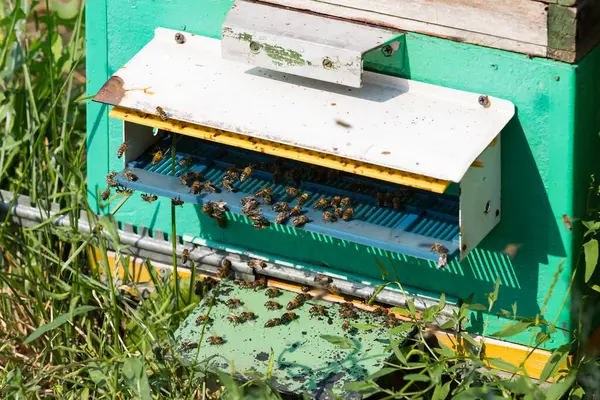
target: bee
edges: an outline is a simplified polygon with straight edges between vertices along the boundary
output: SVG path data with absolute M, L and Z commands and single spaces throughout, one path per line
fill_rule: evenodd
M 351 220 L 354 214 L 354 210 L 352 207 L 348 207 L 343 213 L 343 219 L 344 221 L 348 221 Z
M 126 142 L 122 143 L 118 149 L 117 154 L 117 158 L 120 159 L 127 150 L 128 146 Z
M 348 301 L 341 304 L 340 303 L 340 308 L 343 309 L 354 309 L 354 303 L 352 302 L 348 302 Z
M 255 193 L 254 197 L 261 197 L 268 196 L 272 196 L 273 192 L 273 190 L 271 187 L 267 187 L 262 189 Z
M 240 299 L 238 298 L 230 298 L 232 299 L 228 299 L 225 304 L 228 308 L 233 309 L 238 307 L 242 305 L 242 303 Z
M 252 166 L 247 166 L 247 167 L 243 169 L 242 173 L 240 174 L 239 181 L 242 182 L 246 181 L 248 179 L 252 172 Z
M 342 207 L 346 207 L 350 206 L 352 201 L 350 197 L 345 197 L 341 200 L 340 204 Z
M 349 322 L 348 321 L 344 321 L 341 326 L 343 330 L 347 331 L 351 329 L 351 326 Z
M 296 299 L 302 302 L 304 302 L 312 299 L 312 297 L 310 294 L 306 293 L 301 293 L 296 296 Z
M 268 297 L 273 298 L 278 297 L 281 295 L 281 291 L 277 288 L 269 288 L 265 293 Z
M 330 206 L 334 208 L 340 207 L 339 206 L 340 204 L 342 199 L 341 196 L 334 196 L 331 201 Z
M 266 328 L 274 327 L 277 326 L 282 325 L 283 321 L 279 318 L 274 318 L 267 321 L 264 326 Z
M 176 199 L 172 199 L 171 202 L 172 206 L 182 206 L 184 203 L 184 201 L 178 198 Z
M 101 195 L 101 199 L 105 201 L 106 200 L 107 200 L 110 195 L 110 188 L 108 188 L 104 190 Z
M 233 167 L 228 168 L 226 172 L 225 171 L 225 176 L 229 179 L 234 181 L 239 179 L 239 172 L 238 172 L 236 167 L 235 166 L 231 166 Z
M 442 254 L 448 254 L 448 249 L 443 245 L 439 243 L 435 242 L 433 243 L 432 243 L 430 247 L 430 251 L 435 253 Z
M 256 319 L 256 315 L 252 312 L 242 312 L 240 315 L 240 317 L 247 321 L 250 321 Z
M 381 192 L 377 192 L 379 193 L 376 193 L 376 203 L 377 207 L 383 207 L 384 205 L 385 193 Z
M 324 211 L 322 217 L 323 221 L 328 222 L 334 222 L 337 220 L 333 213 L 332 213 L 329 211 Z
M 300 205 L 296 205 L 290 209 L 289 214 L 291 216 L 297 216 L 301 215 L 302 211 L 301 212 L 301 207 Z
M 302 292 L 306 293 L 310 292 L 311 288 L 310 287 L 305 285 L 306 286 L 302 286 L 301 289 Z
M 339 296 L 341 293 L 340 289 L 336 286 L 332 284 L 329 284 L 327 287 L 327 289 L 330 293 L 334 295 Z
M 146 202 L 151 203 L 157 200 L 157 195 L 155 195 L 141 194 L 141 198 Z
M 267 287 L 267 281 L 265 277 L 262 277 L 258 279 L 251 283 L 251 287 L 256 291 L 263 289 Z
M 389 310 L 387 308 L 381 307 L 379 307 L 372 311 L 372 315 L 375 316 L 379 317 L 380 316 L 386 316 L 389 314 Z
M 267 263 L 265 261 L 258 259 L 252 259 L 247 262 L 247 264 L 248 266 L 254 269 L 261 268 L 263 269 L 267 267 Z
M 200 183 L 198 180 L 194 180 L 191 186 L 191 190 L 192 194 L 196 195 L 200 193 L 201 188 Z
M 181 349 L 184 350 L 193 349 L 198 347 L 198 343 L 194 341 L 192 341 L 186 340 L 188 341 L 183 341 L 181 344 Z
M 106 177 L 106 182 L 109 187 L 117 187 L 118 185 L 118 183 L 114 179 L 117 175 L 119 173 L 115 172 L 110 172 Z
M 402 203 L 402 199 L 398 196 L 394 196 L 392 199 L 392 206 L 395 211 L 399 211 L 401 209 Z
M 388 207 L 392 205 L 393 195 L 391 192 L 386 192 L 384 196 L 384 204 L 387 208 Z
M 225 177 L 222 178 L 221 182 L 223 187 L 227 189 L 227 190 L 231 192 L 235 192 L 236 190 L 234 186 L 233 185 L 233 181 L 229 178 L 225 176 Z
M 297 317 L 296 313 L 292 312 L 287 312 L 283 314 L 281 318 L 282 323 L 287 323 L 292 321 L 296 319 Z
M 300 227 L 304 225 L 309 222 L 309 218 L 306 216 L 304 214 L 293 219 L 292 224 L 295 227 Z
M 180 183 L 184 186 L 188 186 L 188 177 L 186 173 L 185 175 L 181 175 L 179 178 Z
M 218 188 L 211 182 L 207 180 L 203 184 L 203 190 L 205 190 L 211 192 L 218 192 Z
M 298 299 L 299 298 L 295 298 L 288 302 L 288 303 L 286 307 L 287 310 L 291 310 L 296 309 L 302 306 L 304 302 Z
M 277 224 L 283 224 L 288 218 L 290 214 L 288 211 L 282 211 L 277 214 L 275 222 Z
M 211 217 L 212 217 L 213 211 L 213 202 L 208 202 L 202 205 L 202 212 L 207 215 Z
M 228 316 L 227 319 L 228 320 L 231 322 L 235 324 L 239 324 L 243 322 L 244 322 L 243 318 L 239 316 L 232 314 Z
M 328 198 L 321 198 L 314 204 L 313 209 L 314 210 L 321 209 L 319 208 L 324 208 L 328 206 L 329 202 L 327 199 Z
M 136 175 L 132 172 L 128 170 L 127 170 L 123 172 L 124 177 L 129 181 L 135 181 L 138 179 Z
M 126 194 L 127 195 L 131 195 L 134 191 L 133 189 L 117 188 L 116 191 L 118 193 Z
M 339 219 L 339 218 L 343 218 L 344 212 L 343 208 L 339 207 L 338 207 L 334 209 L 334 216 Z
M 240 200 L 241 205 L 250 208 L 258 207 L 259 205 L 259 203 L 257 199 L 252 196 L 246 196 Z
M 293 187 L 289 187 L 285 189 L 286 196 L 287 195 L 295 198 L 296 197 L 299 195 L 299 192 L 297 188 Z
M 308 200 L 309 196 L 307 193 L 302 193 L 296 200 L 298 205 L 300 206 L 304 205 L 304 203 Z
M 220 263 L 220 267 L 223 268 L 231 268 L 232 266 L 232 264 L 230 260 L 226 258 L 223 258 Z
M 281 202 L 274 204 L 272 207 L 273 210 L 278 212 L 287 211 L 290 209 L 289 204 L 286 202 Z
M 325 316 L 327 312 L 324 306 L 319 305 L 315 305 L 310 308 L 309 313 L 312 316 Z
M 186 264 L 189 259 L 190 253 L 188 249 L 184 249 L 182 252 L 182 264 Z
M 205 323 L 209 323 L 211 322 L 211 318 L 207 315 L 209 314 L 203 314 L 199 316 L 198 316 L 195 321 L 196 325 L 201 325 Z
M 227 261 L 228 262 L 221 262 L 221 265 L 216 274 L 216 277 L 220 279 L 224 279 L 228 277 L 230 275 L 231 271 L 231 262 L 228 261 L 230 260 L 223 259 Z
M 383 322 L 384 326 L 389 327 L 387 328 L 392 328 L 396 327 L 400 324 L 398 320 L 392 317 L 389 317 Z
M 263 199 L 262 203 L 268 205 L 272 204 L 273 200 L 272 196 L 270 195 L 265 195 L 263 198 Z
M 341 310 L 340 311 L 340 316 L 343 318 L 354 319 L 358 317 L 358 316 L 357 312 L 353 309 L 343 309 Z
M 326 275 L 321 274 L 317 274 L 314 279 L 314 282 L 321 285 L 326 286 L 330 284 L 333 280 L 332 278 Z
M 253 226 L 256 229 L 265 229 L 270 227 L 270 223 L 264 216 L 260 216 L 254 221 Z
M 228 210 L 227 206 L 225 202 L 221 200 L 222 201 L 212 202 L 212 205 L 214 209 L 222 212 L 227 212 Z
M 163 158 L 164 157 L 164 153 L 160 150 L 158 150 L 158 151 L 154 153 L 151 164 L 154 166 L 158 164 Z
M 263 305 L 269 310 L 276 310 L 281 308 L 282 307 L 278 302 L 274 301 L 268 301 Z
M 178 161 L 178 164 L 183 168 L 189 167 L 193 165 L 193 160 L 191 156 L 189 156 L 184 158 L 183 158 Z
M 572 232 L 573 228 L 573 220 L 568 215 L 564 214 L 562 216 L 562 220 L 565 226 L 568 230 Z
M 156 113 L 162 121 L 166 121 L 168 120 L 168 116 L 162 107 L 158 106 L 155 108 Z
M 446 267 L 448 264 L 448 258 L 447 253 L 440 253 L 439 256 L 437 267 L 439 269 Z
M 207 342 L 211 344 L 212 345 L 221 345 L 225 343 L 224 339 L 222 337 L 218 336 L 211 336 L 207 338 Z

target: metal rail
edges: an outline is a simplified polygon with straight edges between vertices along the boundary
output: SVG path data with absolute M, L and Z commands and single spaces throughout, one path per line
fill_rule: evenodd
M 8 212 L 10 221 L 24 227 L 32 227 L 50 219 L 52 225 L 70 227 L 74 224 L 68 214 L 60 215 L 60 206 L 53 202 L 48 211 L 32 205 L 29 196 L 18 195 L 12 206 L 14 194 L 0 189 L 0 217 L 5 218 Z M 176 246 L 176 254 L 180 258 L 184 249 L 189 249 L 189 258 L 194 261 L 198 273 L 214 275 L 219 267 L 222 260 L 226 258 L 230 260 L 237 279 L 255 280 L 255 271 L 246 264 L 252 257 L 242 254 L 230 252 L 187 242 Z M 121 243 L 128 246 L 127 252 L 136 257 L 148 259 L 153 262 L 172 264 L 172 243 L 164 238 L 163 232 L 154 230 L 154 237 L 150 237 L 148 229 L 143 227 L 139 233 L 135 233 L 132 225 L 126 223 L 118 232 Z M 306 270 L 295 269 L 278 262 L 267 261 L 267 267 L 260 271 L 262 275 L 303 285 L 314 285 L 317 273 Z M 375 301 L 395 306 L 406 307 L 409 299 L 413 299 L 416 310 L 420 311 L 437 304 L 437 299 L 400 292 L 386 287 L 376 295 Z M 351 279 L 346 280 L 330 276 L 332 283 L 339 288 L 342 293 L 357 298 L 368 299 L 373 296 L 377 288 Z M 437 323 L 441 324 L 449 318 L 457 308 L 458 299 L 447 298 L 448 305 L 438 316 Z M 86 212 L 82 211 L 76 223 L 76 229 L 80 232 L 91 233 L 91 228 Z

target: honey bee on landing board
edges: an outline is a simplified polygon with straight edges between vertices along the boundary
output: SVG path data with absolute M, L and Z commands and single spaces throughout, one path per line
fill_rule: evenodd
M 247 166 L 242 172 L 240 175 L 240 179 L 239 177 L 240 182 L 244 182 L 245 181 L 249 178 L 253 171 L 252 166 Z
M 224 176 L 221 181 L 223 187 L 229 191 L 231 192 L 235 192 L 236 190 L 234 186 L 233 185 L 233 180 L 225 176 Z
M 331 204 L 331 207 L 335 208 L 339 207 L 340 204 L 342 199 L 341 196 L 334 196 L 331 201 L 330 206 Z
M 272 287 L 274 288 L 270 288 L 265 291 L 265 295 L 271 298 L 279 297 L 281 295 L 281 291 L 277 288 L 276 288 Z
M 156 165 L 161 161 L 163 160 L 164 154 L 161 150 L 159 150 L 154 153 L 151 163 L 154 167 Z
M 431 252 L 441 254 L 446 254 L 448 253 L 448 249 L 443 245 L 439 243 L 435 242 L 431 244 L 430 249 Z
M 344 221 L 348 221 L 351 220 L 354 214 L 354 209 L 350 207 L 343 212 L 343 219 Z
M 252 312 L 242 312 L 241 314 L 240 312 L 240 317 L 244 319 L 246 321 L 251 321 L 255 319 L 256 319 L 256 315 Z
M 124 177 L 128 180 L 131 181 L 135 181 L 138 179 L 136 175 L 132 172 L 128 170 L 127 170 L 123 172 Z
M 265 261 L 258 259 L 252 259 L 247 262 L 247 264 L 248 266 L 254 269 L 261 268 L 263 269 L 267 267 L 267 263 Z
M 255 193 L 254 197 L 272 196 L 273 192 L 273 190 L 271 187 L 268 187 L 261 189 Z
M 285 191 L 286 195 L 293 197 L 297 197 L 299 194 L 299 192 L 297 188 L 293 187 L 287 187 Z
M 344 214 L 344 209 L 340 207 L 338 207 L 334 209 L 334 214 L 337 219 L 342 218 Z
M 232 309 L 237 308 L 243 304 L 239 298 L 230 298 L 225 303 L 228 308 Z
M 189 167 L 193 164 L 193 160 L 191 156 L 189 156 L 179 160 L 178 163 L 182 168 Z
M 186 264 L 189 259 L 190 253 L 188 249 L 184 249 L 182 252 L 182 264 Z
M 286 202 L 281 202 L 274 204 L 272 207 L 273 210 L 278 212 L 287 211 L 290 209 L 289 204 Z
M 309 218 L 305 215 L 301 215 L 293 219 L 292 224 L 295 227 L 300 227 L 304 225 L 309 222 Z
M 336 218 L 334 214 L 329 211 L 324 211 L 322 217 L 323 221 L 328 222 L 335 222 L 336 220 Z
M 329 202 L 327 198 L 321 198 L 314 204 L 313 209 L 314 210 L 327 207 L 329 204 Z
M 308 200 L 309 196 L 307 193 L 302 193 L 297 199 L 297 204 L 300 206 L 304 205 L 304 203 Z
M 281 320 L 283 323 L 287 323 L 292 321 L 296 319 L 297 318 L 297 314 L 293 312 L 287 312 L 282 315 Z
M 207 338 L 207 342 L 211 344 L 212 345 L 221 345 L 225 342 L 223 338 L 219 336 L 211 336 Z
M 266 328 L 274 327 L 282 325 L 283 321 L 279 318 L 274 318 L 267 321 L 264 326 Z
M 173 199 L 171 200 L 171 204 L 174 206 L 182 206 L 184 203 L 184 201 L 178 198 L 179 199 Z
M 346 207 L 350 206 L 352 201 L 350 197 L 345 197 L 341 200 L 340 204 L 342 207 Z
M 277 224 L 281 224 L 285 223 L 288 218 L 290 214 L 288 211 L 282 211 L 277 214 L 275 222 Z
M 196 180 L 192 183 L 191 190 L 192 194 L 196 194 L 195 195 L 199 194 L 201 189 L 201 185 L 199 181 L 197 180 Z
M 203 184 L 203 190 L 205 190 L 211 192 L 218 192 L 218 188 L 211 182 L 207 180 Z
M 109 187 L 117 187 L 118 185 L 118 183 L 113 179 L 119 174 L 116 172 L 112 172 L 106 175 L 106 182 Z
M 276 310 L 281 308 L 282 307 L 278 302 L 274 301 L 268 301 L 263 305 L 269 310 Z
M 296 205 L 290 209 L 289 214 L 291 216 L 298 216 L 302 214 L 302 210 L 300 205 Z

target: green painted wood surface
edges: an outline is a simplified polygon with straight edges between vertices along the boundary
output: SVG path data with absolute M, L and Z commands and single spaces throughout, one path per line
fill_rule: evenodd
M 204 302 L 196 308 L 177 330 L 175 337 L 185 363 L 205 367 L 203 360 L 208 360 L 209 368 L 230 372 L 234 370 L 241 379 L 264 378 L 270 375 L 269 384 L 282 392 L 307 392 L 319 398 L 330 398 L 326 395 L 329 391 L 344 392 L 342 386 L 346 383 L 360 381 L 383 368 L 392 355 L 389 345 L 389 329 L 383 326 L 384 317 L 375 317 L 370 312 L 357 311 L 357 318 L 349 319 L 340 317 L 341 306 L 320 300 L 309 300 L 298 308 L 292 310 L 297 318 L 279 326 L 264 328 L 265 323 L 274 318 L 280 318 L 286 311 L 286 305 L 298 294 L 281 290 L 281 295 L 272 299 L 266 296 L 266 289 L 256 290 L 241 288 L 228 281 L 222 281 L 220 286 L 209 293 L 208 300 L 218 292 L 211 309 L 210 301 Z M 243 312 L 253 312 L 256 318 L 239 323 L 233 323 L 226 318 L 239 315 Z M 322 305 L 327 307 L 325 316 L 310 315 L 312 305 Z M 278 302 L 283 308 L 278 310 L 266 310 L 264 303 L 271 300 Z M 221 337 L 225 342 L 221 345 L 213 345 L 206 340 L 213 335 Z M 345 332 L 341 326 L 346 319 L 364 329 L 351 328 Z M 226 301 L 239 297 L 241 306 L 231 309 L 227 307 Z M 334 342 L 344 342 L 345 348 L 324 339 L 321 335 L 335 336 Z M 409 335 L 410 330 L 406 330 L 393 337 L 401 342 Z M 345 393 L 343 399 L 361 398 L 360 394 Z M 206 324 L 196 321 L 203 314 L 210 318 Z
M 494 312 L 510 308 L 517 301 L 519 316 L 533 317 L 540 312 L 554 276 L 558 273 L 553 295 L 546 306 L 544 317 L 568 329 L 572 326 L 570 302 L 562 306 L 573 268 L 573 234 L 560 222 L 563 214 L 580 216 L 591 166 L 582 160 L 594 154 L 590 137 L 597 137 L 600 125 L 589 102 L 597 99 L 597 94 L 582 87 L 582 80 L 591 85 L 600 64 L 598 48 L 578 66 L 540 59 L 530 59 L 525 56 L 416 34 L 407 34 L 402 51 L 386 61 L 374 57 L 365 67 L 416 80 L 499 97 L 512 101 L 516 105 L 517 115 L 502 133 L 502 222 L 462 264 L 454 263 L 444 270 L 437 270 L 433 263 L 385 252 L 320 235 L 279 227 L 257 231 L 236 215 L 226 230 L 221 230 L 197 208 L 186 204 L 177 214 L 178 233 L 202 238 L 214 247 L 229 244 L 269 255 L 307 262 L 373 279 L 382 278 L 377 260 L 382 261 L 390 271 L 390 277 L 397 275 L 402 283 L 433 292 L 442 292 L 463 298 L 475 291 L 475 300 L 483 303 L 496 277 L 501 276 L 500 297 Z M 142 0 L 104 0 L 94 2 L 95 12 L 88 11 L 88 63 L 91 95 L 101 86 L 106 75 L 99 72 L 105 68 L 110 75 L 125 63 L 151 39 L 156 26 L 189 31 L 211 37 L 219 37 L 221 23 L 233 1 L 183 0 L 177 3 Z M 103 188 L 106 172 L 122 169 L 122 163 L 114 155 L 122 140 L 122 123 L 110 120 L 106 131 L 105 108 L 91 104 L 88 110 L 89 131 L 88 174 L 90 204 L 96 209 L 96 187 Z M 142 203 L 138 196 L 133 196 L 116 215 L 120 221 L 170 232 L 170 203 L 163 199 L 151 205 Z M 470 330 L 480 334 L 483 330 L 485 313 L 472 314 Z M 543 347 L 554 348 L 569 340 L 568 335 L 556 335 Z M 509 320 L 493 316 L 488 333 L 497 330 Z M 510 259 L 503 251 L 511 244 L 520 246 L 515 259 Z M 523 344 L 531 343 L 532 333 L 524 333 L 510 339 Z M 102 39 L 107 34 L 108 59 L 104 58 Z M 559 274 L 557 266 L 566 259 Z

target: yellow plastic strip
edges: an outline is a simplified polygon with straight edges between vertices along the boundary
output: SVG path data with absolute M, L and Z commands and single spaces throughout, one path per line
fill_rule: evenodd
M 161 120 L 159 116 L 140 112 L 119 107 L 115 107 L 108 113 L 111 117 L 138 124 L 152 127 L 189 136 L 268 154 L 342 171 L 438 193 L 443 193 L 451 182 L 374 165 L 314 151 L 295 147 L 266 140 L 220 130 L 190 123 L 170 119 L 166 121 Z

